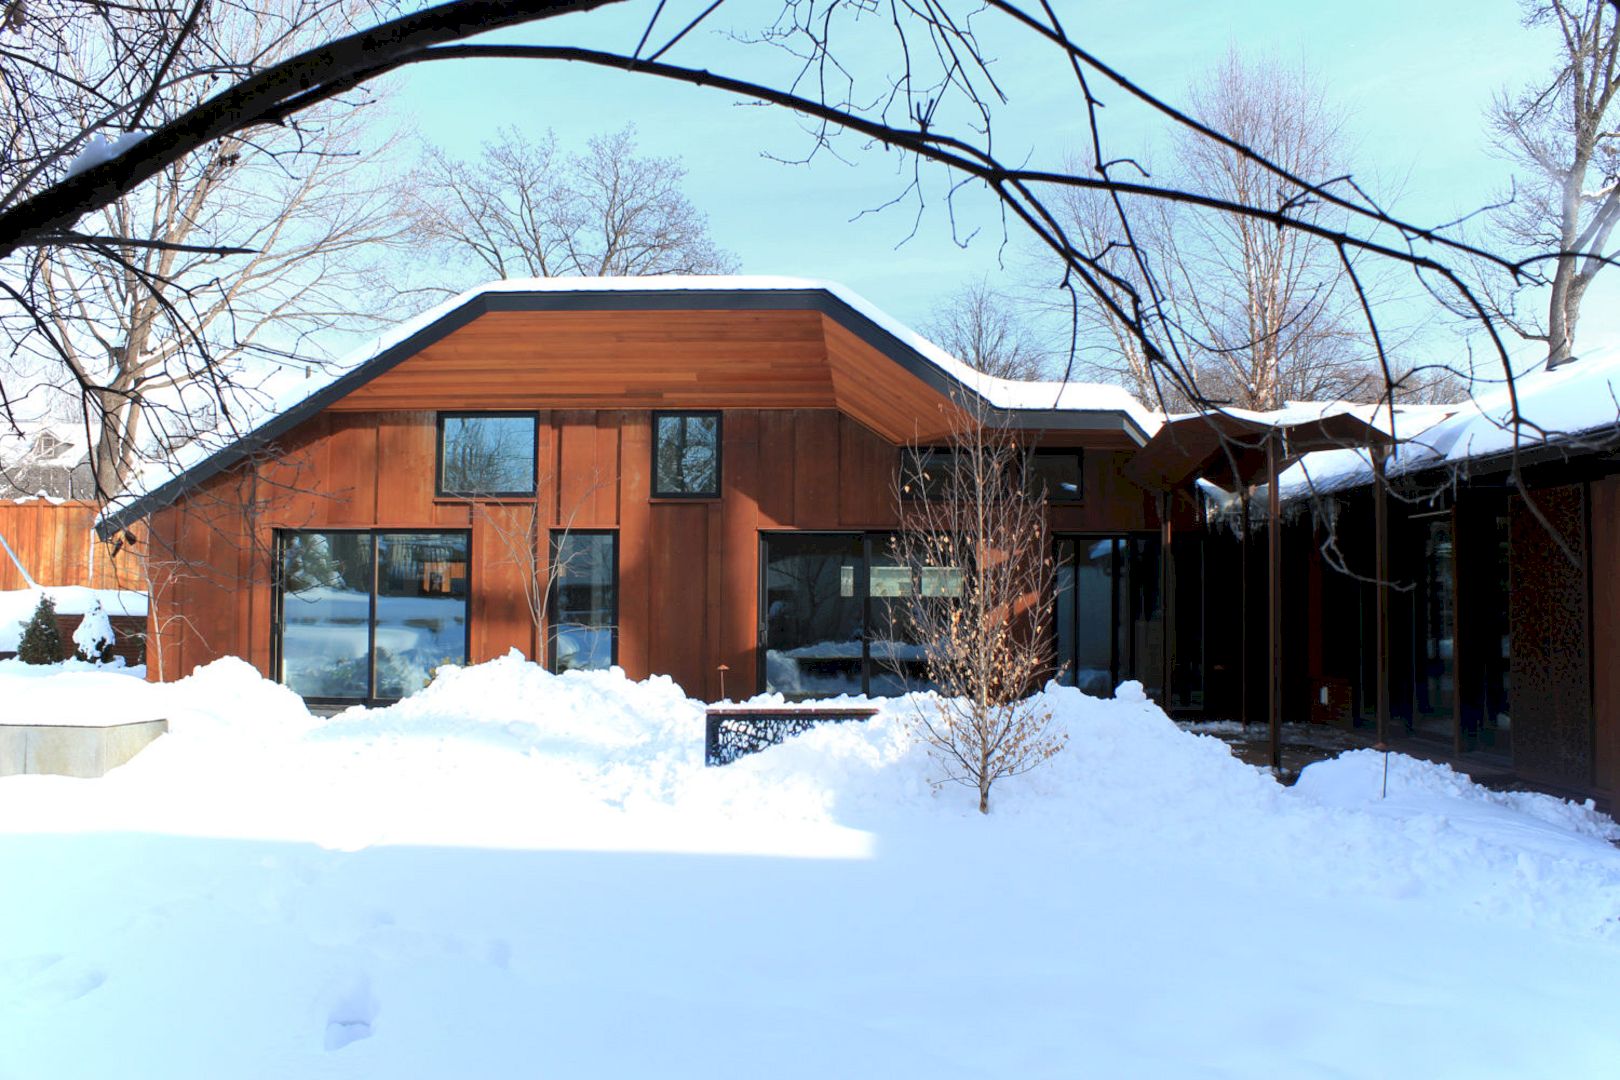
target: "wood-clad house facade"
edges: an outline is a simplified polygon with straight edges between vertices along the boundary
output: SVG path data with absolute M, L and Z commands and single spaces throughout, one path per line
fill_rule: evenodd
M 886 684 L 869 644 L 886 534 L 897 524 L 895 481 L 905 448 L 943 443 L 966 388 L 960 373 L 872 313 L 827 288 L 668 288 L 655 283 L 645 288 L 489 290 L 419 327 L 241 441 L 110 516 L 103 527 L 150 522 L 151 678 L 173 679 L 214 658 L 237 654 L 313 699 L 389 700 L 418 686 L 422 671 L 444 660 L 478 662 L 513 650 L 560 667 L 617 663 L 631 676 L 670 675 L 692 696 L 713 700 L 770 688 L 801 695 L 838 690 L 882 692 Z M 1106 551 L 1096 584 L 1136 566 L 1136 589 L 1156 605 L 1161 576 L 1144 550 L 1160 538 L 1165 500 L 1126 479 L 1128 459 L 1146 437 L 1137 419 L 1110 400 L 1105 408 L 1018 406 L 997 410 L 1031 445 L 1076 472 L 1071 498 L 1051 504 L 1052 530 L 1074 548 Z M 1131 623 L 1129 595 L 1107 607 L 1102 681 L 1164 669 L 1163 606 Z M 447 445 L 486 422 L 532 459 L 487 490 L 446 490 Z M 658 455 L 670 431 L 714 439 L 712 488 L 664 491 Z M 566 565 L 550 596 L 553 620 L 573 631 L 538 630 L 525 583 L 549 564 Z M 296 672 L 314 656 L 320 678 L 300 684 Z

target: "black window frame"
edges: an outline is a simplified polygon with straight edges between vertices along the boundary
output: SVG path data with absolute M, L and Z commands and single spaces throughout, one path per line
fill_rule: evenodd
M 902 500 L 909 502 L 925 502 L 937 497 L 937 492 L 929 490 L 929 486 L 913 482 L 919 480 L 929 467 L 934 458 L 948 456 L 954 459 L 961 457 L 965 451 L 952 446 L 906 446 L 901 448 L 899 486 Z M 948 476 L 941 482 L 949 482 Z
M 484 499 L 524 499 L 537 497 L 539 487 L 540 417 L 535 410 L 459 410 L 436 412 L 434 486 L 435 498 Z M 445 421 L 451 419 L 461 420 L 474 419 L 527 419 L 531 421 L 533 434 L 531 449 L 531 484 L 529 490 L 487 491 L 463 491 L 447 489 L 444 484 Z
M 656 410 L 651 413 L 651 443 L 649 485 L 651 498 L 656 499 L 702 501 L 711 501 L 721 499 L 723 491 L 723 432 L 724 418 L 722 410 Z M 685 419 L 713 417 L 715 424 L 714 473 L 714 490 L 710 492 L 675 492 L 659 490 L 658 460 L 660 421 L 666 418 Z
M 609 536 L 612 540 L 612 561 L 611 584 L 613 595 L 613 616 L 610 625 L 610 667 L 619 666 L 620 618 L 622 607 L 621 580 L 621 548 L 619 530 L 615 528 L 560 528 L 550 530 L 547 550 L 548 568 L 556 566 L 558 543 L 574 536 Z M 550 673 L 559 674 L 556 664 L 557 625 L 556 614 L 560 582 L 557 574 L 551 574 L 546 596 L 545 621 L 545 666 Z
M 1044 495 L 1049 505 L 1078 505 L 1085 501 L 1085 457 L 1083 448 L 1037 447 L 1026 452 L 1026 486 L 1036 474 L 1027 468 L 1027 462 L 1043 457 L 1050 458 L 1072 456 L 1077 464 L 1076 493 L 1072 496 L 1065 495 L 1060 498 L 1049 491 Z M 1030 494 L 1038 494 L 1032 490 Z
M 373 695 L 377 685 L 376 660 L 376 640 L 379 579 L 378 552 L 379 537 L 383 535 L 458 535 L 467 538 L 467 556 L 463 664 L 470 665 L 472 661 L 474 555 L 471 529 L 429 526 L 398 528 L 358 526 L 277 527 L 273 530 L 272 539 L 270 671 L 276 684 L 285 686 L 284 658 L 285 544 L 291 535 L 307 533 L 367 535 L 371 545 L 371 575 L 367 635 L 367 694 L 362 697 L 300 696 L 306 703 L 319 706 L 350 706 L 358 704 L 368 708 L 391 705 L 403 699 Z

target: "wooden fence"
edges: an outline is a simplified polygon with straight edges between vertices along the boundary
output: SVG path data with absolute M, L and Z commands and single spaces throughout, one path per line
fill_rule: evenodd
M 97 506 L 88 502 L 54 502 L 38 499 L 20 502 L 0 501 L 0 536 L 34 581 L 41 585 L 87 585 L 95 588 L 145 591 L 146 579 L 139 555 L 144 549 L 145 525 L 136 527 L 137 546 L 114 555 L 112 546 L 96 539 L 93 527 Z M 0 591 L 26 588 L 28 584 L 11 558 L 0 548 Z

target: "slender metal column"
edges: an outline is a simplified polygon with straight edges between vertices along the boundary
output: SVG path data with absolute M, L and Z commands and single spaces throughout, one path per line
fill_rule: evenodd
M 1372 454 L 1374 477 L 1376 636 L 1376 734 L 1378 744 L 1387 745 L 1389 736 L 1390 706 L 1389 663 L 1389 583 L 1388 520 L 1386 490 L 1386 448 L 1373 447 Z
M 1282 651 L 1281 632 L 1281 616 L 1282 606 L 1281 587 L 1280 498 L 1278 489 L 1279 457 L 1278 434 L 1272 433 L 1267 440 L 1268 511 L 1268 595 L 1269 687 L 1268 700 L 1270 759 L 1274 771 L 1281 768 Z

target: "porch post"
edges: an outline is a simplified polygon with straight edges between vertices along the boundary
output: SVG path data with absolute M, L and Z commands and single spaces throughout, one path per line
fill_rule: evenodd
M 1376 736 L 1378 743 L 1387 745 L 1389 734 L 1390 706 L 1389 670 L 1389 603 L 1388 594 L 1389 572 L 1388 529 L 1386 489 L 1386 448 L 1374 447 L 1371 453 L 1374 477 L 1376 636 Z
M 1281 639 L 1281 588 L 1280 497 L 1278 489 L 1279 458 L 1279 432 L 1273 431 L 1267 438 L 1268 513 L 1268 601 L 1269 677 L 1268 700 L 1270 757 L 1273 770 L 1281 771 L 1281 748 L 1280 733 L 1282 698 L 1281 686 L 1282 672 Z
M 1240 684 L 1240 722 L 1246 727 L 1252 721 L 1250 665 L 1251 667 L 1249 611 L 1250 561 L 1250 492 L 1246 481 L 1239 480 L 1241 520 L 1240 525 L 1240 664 L 1239 668 Z
M 1162 687 L 1163 707 L 1168 713 L 1173 703 L 1173 687 L 1175 630 L 1174 577 L 1171 559 L 1172 547 L 1172 491 L 1166 490 L 1160 496 L 1161 534 L 1160 580 L 1163 644 L 1163 680 Z

